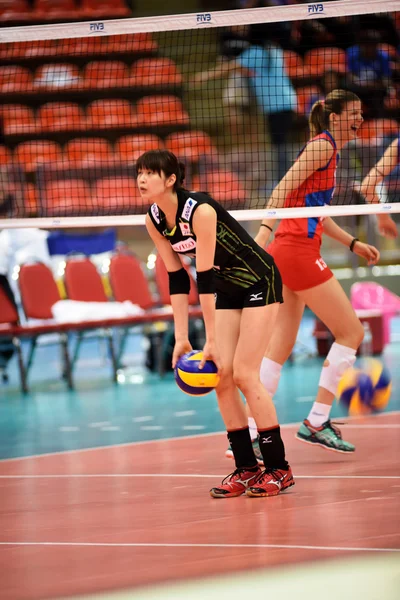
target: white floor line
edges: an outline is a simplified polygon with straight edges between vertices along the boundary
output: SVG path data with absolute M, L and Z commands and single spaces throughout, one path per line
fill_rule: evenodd
M 131 442 L 80 449 L 66 450 L 40 454 L 36 454 L 20 457 L 0 459 L 0 464 L 9 462 L 24 461 L 31 459 L 38 459 L 51 456 L 66 455 L 91 452 L 108 449 L 124 448 L 142 445 L 142 446 L 155 443 L 162 443 L 187 439 L 226 435 L 226 431 L 220 431 L 193 435 L 170 437 L 157 440 L 151 440 Z M 400 411 L 395 411 L 380 413 L 372 417 L 376 418 L 400 414 Z M 300 424 L 299 422 L 282 424 L 280 429 L 286 429 L 298 427 Z M 338 421 L 350 422 L 362 417 L 338 417 Z
M 322 546 L 306 545 L 263 544 L 222 544 L 158 543 L 113 543 L 91 542 L 24 542 L 2 541 L 0 546 L 36 546 L 59 547 L 128 547 L 130 548 L 135 547 L 142 548 L 146 547 L 153 548 L 229 548 L 254 548 L 277 549 L 314 550 L 341 552 L 339 551 L 354 552 L 400 552 L 400 548 L 351 547 Z
M 189 474 L 175 473 L 124 473 L 120 474 L 116 473 L 91 473 L 87 474 L 34 474 L 30 475 L 20 474 L 16 474 L 0 475 L 0 480 L 5 479 L 70 479 L 119 478 L 166 478 L 170 479 L 175 478 L 191 478 L 195 479 L 222 478 L 227 474 L 201 474 L 193 473 Z M 351 480 L 399 480 L 400 476 L 392 475 L 388 476 L 382 475 L 380 476 L 374 475 L 299 475 L 294 474 L 296 479 L 311 479 L 332 480 L 342 479 Z

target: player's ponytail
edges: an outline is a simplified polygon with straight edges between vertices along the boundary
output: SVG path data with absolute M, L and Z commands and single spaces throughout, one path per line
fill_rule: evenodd
M 326 96 L 325 100 L 318 100 L 312 107 L 309 117 L 309 125 L 311 138 L 321 133 L 325 130 L 329 129 L 330 125 L 330 116 L 332 113 L 339 114 L 343 111 L 346 105 L 350 102 L 360 101 L 357 95 L 347 90 L 335 89 Z

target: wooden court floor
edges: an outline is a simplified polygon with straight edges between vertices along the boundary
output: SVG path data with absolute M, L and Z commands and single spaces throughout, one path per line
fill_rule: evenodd
M 233 469 L 233 464 L 223 456 L 227 441 L 223 434 L 210 434 L 177 439 L 143 442 L 0 461 L 0 564 L 2 600 L 36 600 L 114 590 L 275 565 L 302 563 L 333 557 L 400 554 L 400 415 L 399 411 L 376 416 L 347 420 L 345 432 L 357 446 L 356 454 L 349 456 L 325 451 L 294 440 L 296 425 L 283 426 L 283 435 L 297 484 L 279 497 L 254 499 L 244 497 L 214 500 L 207 491 Z

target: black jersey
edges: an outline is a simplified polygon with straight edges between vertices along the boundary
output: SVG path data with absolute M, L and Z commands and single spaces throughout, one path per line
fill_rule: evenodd
M 160 233 L 169 240 L 174 251 L 180 254 L 195 256 L 196 252 L 196 236 L 193 231 L 192 221 L 195 212 L 201 204 L 209 204 L 216 212 L 217 216 L 216 247 L 213 268 L 218 281 L 233 284 L 242 288 L 249 288 L 261 280 L 272 275 L 274 264 L 273 258 L 260 247 L 239 223 L 217 202 L 206 194 L 179 189 L 177 193 L 178 203 L 175 226 L 172 230 L 168 231 L 165 216 L 157 204 L 153 204 L 148 212 L 153 224 Z

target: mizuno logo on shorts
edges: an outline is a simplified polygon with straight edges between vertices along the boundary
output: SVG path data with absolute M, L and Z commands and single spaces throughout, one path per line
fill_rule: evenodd
M 258 292 L 260 293 L 251 294 L 250 297 L 249 301 L 258 301 L 263 300 L 263 292 Z

